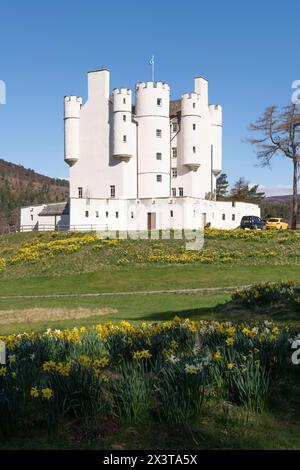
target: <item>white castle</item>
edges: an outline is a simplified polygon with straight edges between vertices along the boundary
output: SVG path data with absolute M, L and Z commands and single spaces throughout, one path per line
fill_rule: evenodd
M 170 88 L 167 83 L 157 82 L 137 83 L 134 102 L 131 89 L 125 88 L 115 89 L 110 93 L 110 75 L 107 69 L 88 72 L 88 97 L 85 103 L 79 96 L 65 96 L 64 104 L 65 160 L 70 167 L 70 191 L 68 203 L 24 207 L 21 212 L 21 226 L 42 229 L 52 226 L 63 229 L 134 230 L 180 228 L 195 229 L 208 225 L 220 228 L 233 228 L 239 226 L 242 215 L 260 215 L 259 207 L 253 204 L 215 201 L 216 180 L 222 169 L 222 106 L 208 104 L 208 81 L 202 77 L 194 78 L 194 92 L 183 94 L 180 100 L 170 101 Z

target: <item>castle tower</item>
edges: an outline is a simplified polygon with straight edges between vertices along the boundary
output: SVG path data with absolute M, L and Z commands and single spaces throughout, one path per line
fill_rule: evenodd
M 64 101 L 64 158 L 66 162 L 69 166 L 73 166 L 77 162 L 80 157 L 80 137 L 79 133 L 80 125 L 80 112 L 82 104 L 82 98 L 75 96 L 65 96 Z
M 132 121 L 132 95 L 130 89 L 122 88 L 122 89 L 113 89 L 113 156 L 120 161 L 129 161 L 133 154 L 133 150 L 134 141 Z
M 160 82 L 137 83 L 136 90 L 136 119 L 138 126 L 138 198 L 147 198 L 170 197 L 170 124 L 169 113 L 170 89 L 168 84 Z
M 210 113 L 211 131 L 211 139 L 212 161 L 212 172 L 214 176 L 218 176 L 222 170 L 222 107 L 219 105 L 210 105 L 209 108 Z
M 199 136 L 201 124 L 201 108 L 200 95 L 196 93 L 192 93 L 190 94 L 183 94 L 181 100 L 181 146 L 182 164 L 186 166 L 189 170 L 196 171 L 199 167 L 201 163 L 200 146 L 200 136 Z

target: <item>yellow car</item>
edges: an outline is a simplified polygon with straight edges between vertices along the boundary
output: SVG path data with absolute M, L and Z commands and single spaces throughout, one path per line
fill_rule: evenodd
M 289 226 L 290 225 L 281 218 L 271 218 L 267 220 L 266 225 L 266 229 L 272 229 L 283 230 L 287 230 Z

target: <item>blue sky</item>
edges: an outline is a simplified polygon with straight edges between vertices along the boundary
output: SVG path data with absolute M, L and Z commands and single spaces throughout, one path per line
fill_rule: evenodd
M 86 71 L 103 66 L 111 70 L 111 87 L 134 87 L 135 82 L 152 79 L 149 60 L 154 53 L 156 61 L 156 79 L 169 82 L 173 99 L 177 99 L 184 92 L 193 90 L 193 76 L 202 75 L 209 79 L 209 102 L 222 104 L 224 114 L 223 167 L 231 182 L 243 175 L 250 181 L 270 188 L 273 193 L 287 193 L 291 182 L 292 172 L 291 163 L 279 157 L 274 163 L 272 170 L 257 168 L 254 149 L 241 141 L 248 134 L 247 125 L 259 116 L 266 106 L 273 104 L 283 105 L 289 103 L 291 98 L 291 82 L 300 78 L 299 53 L 300 2 L 287 0 L 283 1 L 205 1 L 199 0 L 142 2 L 138 1 L 62 0 L 42 1 L 0 0 L 0 79 L 5 81 L 7 89 L 7 104 L 0 106 L 0 157 L 51 176 L 68 177 L 68 169 L 63 160 L 63 95 L 70 94 L 86 96 Z

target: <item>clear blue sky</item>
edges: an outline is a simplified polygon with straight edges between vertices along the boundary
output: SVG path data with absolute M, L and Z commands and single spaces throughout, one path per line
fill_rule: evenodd
M 291 186 L 291 164 L 279 158 L 274 164 L 272 171 L 255 167 L 255 151 L 241 140 L 248 134 L 247 127 L 268 105 L 290 103 L 292 81 L 300 78 L 299 55 L 300 1 L 244 1 L 218 0 L 150 1 L 51 0 L 37 1 L 0 0 L 0 79 L 7 83 L 7 105 L 0 105 L 0 157 L 51 176 L 68 177 L 68 168 L 63 161 L 63 95 L 70 94 L 86 96 L 86 71 L 103 66 L 111 70 L 111 87 L 122 86 L 133 87 L 136 82 L 151 79 L 149 59 L 153 52 L 156 59 L 156 78 L 171 84 L 172 98 L 176 99 L 184 92 L 193 90 L 193 76 L 202 75 L 209 79 L 209 102 L 222 104 L 224 116 L 223 167 L 231 182 L 243 175 L 252 182 L 270 187 Z

